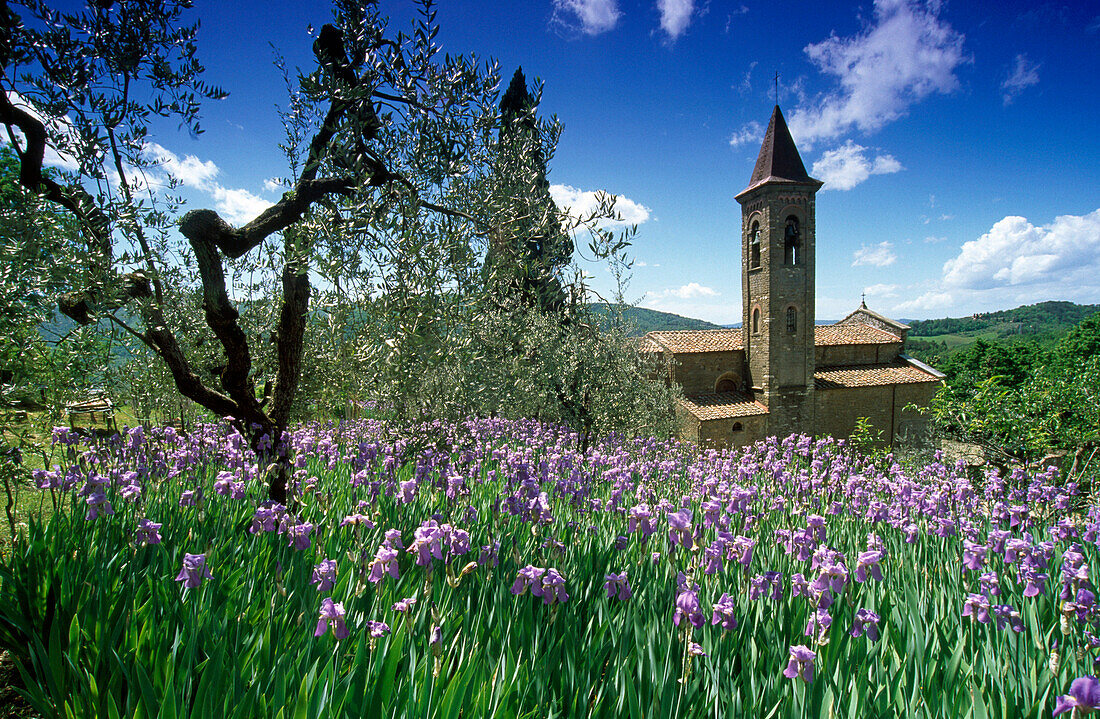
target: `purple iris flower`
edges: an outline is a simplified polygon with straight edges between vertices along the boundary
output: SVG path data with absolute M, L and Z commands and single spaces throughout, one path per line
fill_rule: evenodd
M 996 623 L 996 628 L 1002 631 L 1007 625 L 1015 632 L 1020 633 L 1024 630 L 1022 618 L 1018 611 L 1010 605 L 993 605 L 992 610 Z
M 675 604 L 676 608 L 674 613 L 673 622 L 678 628 L 683 620 L 685 620 L 695 627 L 701 627 L 705 621 L 694 585 L 690 588 L 686 588 L 678 594 Z
M 735 555 L 738 562 L 747 570 L 751 562 L 754 548 L 756 545 L 756 539 L 743 536 L 736 536 L 728 551 Z
M 791 578 L 791 593 L 792 597 L 797 597 L 801 596 L 808 597 L 813 597 L 808 580 L 800 573 L 794 573 Z
M 161 538 L 158 531 L 162 528 L 162 524 L 153 522 L 146 518 L 142 518 L 139 522 L 135 534 L 135 539 L 139 544 L 146 545 L 152 545 L 161 543 Z
M 737 626 L 737 621 L 734 614 L 736 608 L 732 599 L 728 593 L 723 593 L 719 600 L 713 605 L 713 613 L 711 623 L 713 625 L 721 623 L 723 630 L 734 630 Z
M 314 528 L 313 524 L 306 522 L 301 523 L 288 526 L 286 531 L 290 546 L 297 550 L 303 550 L 308 549 L 311 545 L 311 541 L 310 536 Z
M 883 553 L 878 551 L 867 551 L 859 554 L 857 561 L 855 572 L 855 577 L 856 581 L 862 583 L 867 581 L 867 574 L 870 573 L 871 577 L 877 581 L 882 581 L 883 578 L 880 563 L 883 557 Z
M 269 532 L 273 532 L 277 531 L 277 525 L 282 520 L 286 513 L 286 509 L 283 505 L 272 502 L 260 504 L 255 511 L 252 523 L 249 529 L 249 533 Z
M 366 529 L 372 529 L 375 525 L 373 521 L 368 517 L 360 513 L 353 513 L 348 515 L 341 521 L 339 526 L 342 527 L 351 525 L 357 527 L 362 526 Z
M 368 620 L 367 625 L 368 631 L 371 638 L 379 638 L 386 635 L 390 632 L 390 626 L 382 622 Z
M 416 564 L 420 566 L 428 566 L 431 562 L 432 557 L 442 560 L 443 556 L 441 543 L 443 536 L 441 529 L 435 520 L 428 520 L 414 531 L 414 540 L 407 550 L 410 554 L 414 553 L 417 555 Z
M 328 591 L 334 586 L 336 577 L 337 563 L 335 560 L 326 558 L 315 566 L 310 580 L 312 584 L 317 584 L 317 590 L 320 592 Z
M 390 529 L 385 532 L 384 537 L 384 544 L 389 547 L 399 550 L 405 549 L 402 541 L 402 534 L 400 530 L 394 529 Z
M 826 609 L 817 609 L 809 618 L 804 631 L 804 635 L 814 637 L 817 643 L 824 643 L 833 622 L 832 617 Z
M 616 598 L 622 601 L 629 600 L 632 594 L 626 571 L 620 574 L 609 573 L 605 575 L 605 587 L 608 599 Z
M 966 570 L 978 570 L 985 564 L 988 547 L 985 545 L 972 542 L 968 540 L 963 540 L 963 563 Z
M 536 587 L 540 587 L 542 575 L 546 572 L 546 568 L 540 568 L 532 565 L 528 565 L 518 571 L 516 579 L 511 588 L 511 593 L 518 596 L 524 594 L 528 589 L 532 589 L 534 595 L 539 596 L 534 591 Z
M 1088 714 L 1100 708 L 1100 681 L 1094 676 L 1084 676 L 1076 679 L 1072 682 L 1069 694 L 1057 697 L 1053 715 L 1057 715 L 1065 712 L 1079 709 L 1081 714 Z
M 978 594 L 970 593 L 967 600 L 965 601 L 962 613 L 963 618 L 969 616 L 981 623 L 986 624 L 991 622 L 989 612 L 991 607 L 988 599 L 983 594 Z
M 400 613 L 408 613 L 417 600 L 415 596 L 411 596 L 394 603 L 391 610 Z
M 398 551 L 383 544 L 378 549 L 374 558 L 369 565 L 370 572 L 367 580 L 373 583 L 377 583 L 381 581 L 384 575 L 388 573 L 393 579 L 399 579 L 399 571 L 397 559 L 399 555 Z
M 490 566 L 495 567 L 499 565 L 499 560 L 500 542 L 495 539 L 490 545 L 481 545 L 478 561 L 479 566 Z
M 184 490 L 181 494 L 179 502 L 179 507 L 196 506 L 201 503 L 202 497 L 202 486 L 188 490 Z
M 865 635 L 871 642 L 879 640 L 879 633 L 878 624 L 880 621 L 880 617 L 877 613 L 861 607 L 856 613 L 850 633 L 852 637 L 859 637 Z
M 101 514 L 108 515 L 112 515 L 115 513 L 111 504 L 107 499 L 105 494 L 102 488 L 96 488 L 86 499 L 88 507 L 85 519 L 89 521 L 98 518 Z
M 754 575 L 750 580 L 750 591 L 749 596 L 750 600 L 755 600 L 762 597 L 769 598 L 778 601 L 782 598 L 782 573 L 771 571 L 762 574 Z
M 782 675 L 790 679 L 801 677 L 805 682 L 809 683 L 813 681 L 814 673 L 814 663 L 817 654 L 804 645 L 794 645 L 790 647 L 790 660 Z
M 994 570 L 980 575 L 979 580 L 980 589 L 988 596 L 998 596 L 1002 593 L 999 583 L 999 576 Z
M 561 602 L 567 601 L 569 597 L 564 588 L 565 580 L 563 576 L 554 568 L 548 568 L 541 579 L 541 585 L 536 593 L 535 588 L 532 588 L 532 594 L 536 596 L 542 596 L 544 604 L 550 604 L 556 601 Z
M 691 549 L 693 542 L 691 520 L 692 522 L 692 514 L 690 509 L 683 509 L 677 512 L 668 514 L 669 530 L 669 543 L 671 548 L 678 544 L 688 549 Z
M 197 588 L 201 583 L 203 579 L 213 578 L 205 564 L 205 554 L 186 554 L 185 552 L 182 568 L 175 580 L 184 582 L 184 588 Z
M 337 603 L 333 599 L 326 597 L 322 602 L 318 621 L 315 632 L 316 637 L 323 636 L 331 624 L 334 636 L 338 639 L 343 639 L 350 635 L 344 619 L 346 613 L 342 603 Z

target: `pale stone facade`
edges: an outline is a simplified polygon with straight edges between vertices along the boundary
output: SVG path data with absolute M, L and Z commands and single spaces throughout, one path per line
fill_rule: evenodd
M 907 326 L 869 310 L 865 304 L 834 325 L 815 325 L 816 193 L 823 183 L 808 176 L 780 111 L 776 105 L 748 188 L 735 197 L 742 207 L 742 241 L 741 264 L 743 321 L 740 330 L 649 332 L 642 344 L 643 349 L 664 356 L 668 381 L 681 385 L 686 399 L 678 410 L 684 437 L 714 447 L 746 445 L 770 435 L 785 436 L 795 432 L 848 437 L 860 418 L 867 418 L 889 444 L 926 432 L 926 420 L 908 406 L 926 407 L 944 375 L 904 354 Z

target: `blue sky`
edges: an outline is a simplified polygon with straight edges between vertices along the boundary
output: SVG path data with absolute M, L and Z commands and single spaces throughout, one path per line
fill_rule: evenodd
M 739 207 L 732 197 L 746 186 L 774 100 L 774 73 L 780 73 L 779 101 L 810 173 L 826 182 L 817 202 L 817 316 L 835 320 L 857 306 L 864 290 L 870 307 L 897 318 L 957 316 L 1050 299 L 1100 301 L 1100 3 L 972 2 L 822 2 L 817 8 L 802 0 L 529 0 L 517 1 L 439 0 L 440 43 L 445 51 L 497 59 L 506 83 L 517 65 L 544 83 L 542 114 L 556 114 L 566 127 L 549 173 L 556 199 L 580 208 L 596 189 L 620 195 L 620 209 L 639 226 L 633 249 L 636 263 L 627 296 L 649 307 L 723 323 L 740 322 Z M 286 100 L 281 76 L 272 64 L 272 44 L 294 65 L 310 66 L 308 25 L 320 26 L 330 15 L 324 2 L 198 2 L 199 52 L 210 80 L 231 92 L 229 99 L 205 105 L 202 136 L 163 131 L 155 138 L 170 163 L 191 178 L 192 206 L 210 205 L 242 221 L 281 192 L 266 181 L 285 174 L 276 106 Z M 403 27 L 415 9 L 409 2 L 382 2 L 395 27 Z M 606 292 L 610 277 L 597 269 L 592 283 Z

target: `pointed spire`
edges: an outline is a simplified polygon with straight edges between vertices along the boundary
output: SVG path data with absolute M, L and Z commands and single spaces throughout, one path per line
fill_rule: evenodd
M 779 106 L 775 105 L 747 190 L 768 182 L 806 183 L 821 186 L 821 182 L 809 176 L 789 131 Z

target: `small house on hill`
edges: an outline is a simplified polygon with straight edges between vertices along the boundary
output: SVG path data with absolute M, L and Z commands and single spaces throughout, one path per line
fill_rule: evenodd
M 784 436 L 796 432 L 843 437 L 850 435 L 860 418 L 867 418 L 889 443 L 926 432 L 926 419 L 906 406 L 927 406 L 945 375 L 904 354 L 907 326 L 868 309 L 865 303 L 834 325 L 815 325 L 815 200 L 822 183 L 808 176 L 779 107 L 775 107 L 748 187 L 735 197 L 742 207 L 742 255 L 741 262 L 743 323 L 740 329 L 650 332 L 643 338 L 640 349 L 662 357 L 666 381 L 681 385 L 685 396 L 679 408 L 683 436 L 707 446 L 723 447 L 749 444 L 770 435 Z

